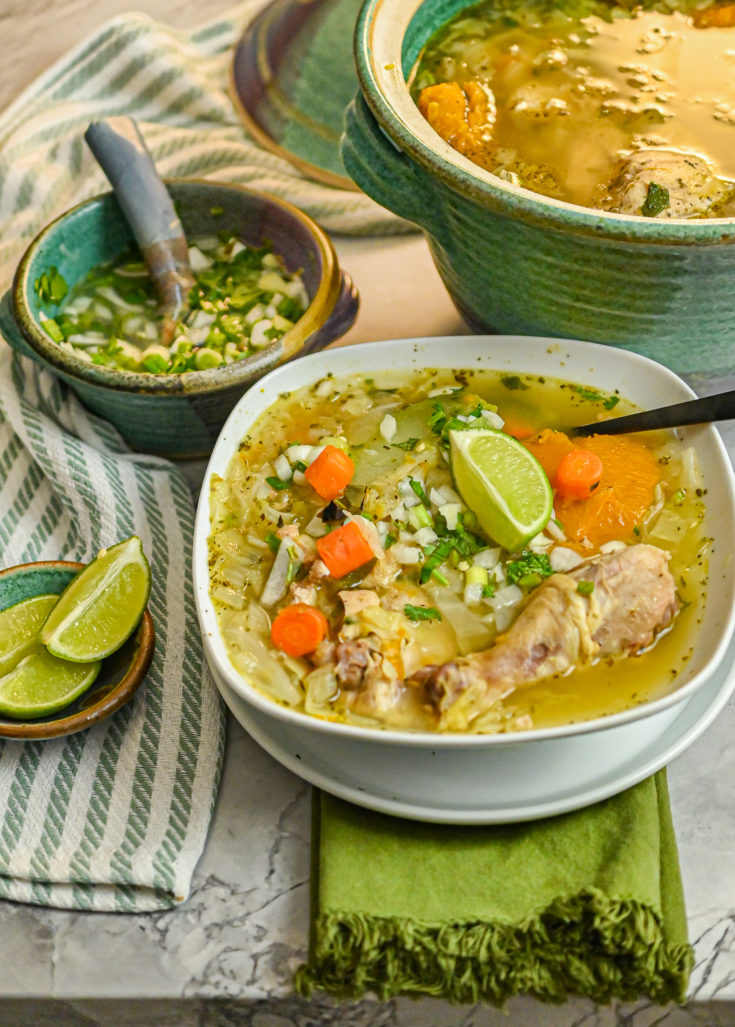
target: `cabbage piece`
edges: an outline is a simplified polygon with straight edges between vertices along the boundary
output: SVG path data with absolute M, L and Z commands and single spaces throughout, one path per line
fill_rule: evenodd
M 459 651 L 462 655 L 488 648 L 495 634 L 490 625 L 484 621 L 482 617 L 465 604 L 462 598 L 449 588 L 427 584 L 426 589 L 430 594 L 434 604 L 453 629 Z
M 297 676 L 293 671 L 292 660 L 287 669 L 267 641 L 247 628 L 241 614 L 232 613 L 229 615 L 221 614 L 220 621 L 223 638 L 227 646 L 232 664 L 248 683 L 275 700 L 290 706 L 297 706 L 301 704 L 303 695 Z

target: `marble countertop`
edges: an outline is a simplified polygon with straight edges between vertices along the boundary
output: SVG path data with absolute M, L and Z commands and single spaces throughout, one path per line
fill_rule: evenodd
M 363 1001 L 339 1006 L 323 998 L 306 1002 L 291 995 L 291 973 L 305 957 L 308 927 L 310 788 L 272 759 L 231 720 L 222 785 L 210 835 L 187 902 L 175 911 L 132 916 L 62 911 L 0 902 L 0 1023 L 5 1027 L 154 1025 L 183 1027 L 244 1024 L 260 1027 L 304 1027 L 319 1024 L 352 1027 L 485 1027 L 515 1025 L 633 1027 L 735 1024 L 735 750 L 735 705 L 732 701 L 711 727 L 668 770 L 696 967 L 685 1007 L 661 1009 L 646 1003 L 600 1008 L 581 1000 L 553 1008 L 522 998 L 510 1003 L 505 1012 L 483 1007 L 456 1007 L 434 1000 Z M 421 236 L 384 240 L 335 239 L 342 264 L 353 276 L 363 297 L 360 316 L 343 343 L 426 335 L 459 334 L 467 331 L 449 300 Z M 115 14 L 131 9 L 125 0 L 55 0 L 52 8 L 38 0 L 4 2 L 0 14 L 4 58 L 0 68 L 0 104 L 4 104 L 84 33 Z M 187 0 L 152 0 L 134 6 L 174 25 L 191 25 L 202 19 L 201 6 Z M 230 5 L 209 0 L 207 18 Z M 729 428 L 724 432 L 730 453 L 735 455 L 735 433 Z

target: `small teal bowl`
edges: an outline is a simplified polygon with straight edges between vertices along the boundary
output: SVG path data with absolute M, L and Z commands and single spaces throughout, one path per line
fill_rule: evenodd
M 348 108 L 341 149 L 344 166 L 357 184 L 376 201 L 424 229 L 437 269 L 462 317 L 478 332 L 573 338 L 629 347 L 684 374 L 706 372 L 712 379 L 735 369 L 735 219 L 663 220 L 596 211 L 547 198 L 503 181 L 456 152 L 427 124 L 410 95 L 405 81 L 426 42 L 446 21 L 468 5 L 467 0 L 365 0 L 355 31 L 355 58 L 361 93 Z
M 100 672 L 90 687 L 70 705 L 47 717 L 23 721 L 0 717 L 0 738 L 23 740 L 35 740 L 59 737 L 77 732 L 93 726 L 116 711 L 132 698 L 146 677 L 155 650 L 155 631 L 150 613 L 146 610 L 138 628 L 119 650 L 103 660 Z M 60 594 L 85 564 L 67 561 L 44 561 L 14 566 L 0 571 L 0 611 L 36 595 Z
M 135 373 L 91 364 L 54 343 L 39 324 L 40 312 L 53 318 L 59 307 L 39 300 L 33 284 L 50 266 L 56 266 L 70 286 L 82 279 L 90 269 L 117 256 L 133 238 L 112 192 L 79 204 L 52 222 L 31 242 L 17 269 L 12 287 L 0 303 L 0 330 L 13 347 L 59 376 L 89 409 L 110 421 L 133 449 L 176 459 L 208 456 L 228 414 L 242 394 L 267 371 L 294 357 L 323 348 L 341 336 L 354 322 L 358 308 L 357 292 L 348 274 L 340 270 L 332 242 L 323 230 L 303 212 L 281 199 L 234 184 L 194 180 L 180 180 L 167 183 L 188 238 L 211 236 L 227 228 L 246 243 L 257 246 L 269 241 L 290 271 L 300 271 L 311 303 L 302 318 L 277 341 L 250 357 L 222 367 L 173 375 Z

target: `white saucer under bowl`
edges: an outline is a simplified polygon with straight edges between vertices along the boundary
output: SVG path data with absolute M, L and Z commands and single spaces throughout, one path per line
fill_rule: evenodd
M 398 748 L 384 749 L 379 760 L 363 760 L 353 740 L 337 753 L 342 762 L 336 763 L 331 752 L 326 760 L 322 743 L 266 716 L 242 700 L 222 679 L 215 681 L 230 711 L 255 741 L 286 768 L 321 789 L 360 806 L 409 819 L 446 824 L 487 825 L 518 822 L 557 815 L 595 803 L 633 786 L 675 759 L 701 735 L 724 708 L 735 689 L 735 642 L 710 682 L 677 708 L 652 741 L 648 733 L 640 738 L 620 726 L 605 732 L 578 736 L 534 746 L 531 763 L 522 745 L 511 749 L 484 749 L 416 750 L 408 756 Z
M 696 448 L 707 493 L 705 532 L 712 538 L 712 564 L 701 618 L 690 656 L 668 695 L 607 717 L 551 728 L 497 735 L 457 734 L 379 730 L 326 721 L 278 705 L 257 690 L 229 661 L 209 591 L 209 480 L 222 475 L 256 419 L 283 394 L 328 375 L 369 374 L 394 368 L 478 367 L 559 378 L 608 392 L 615 390 L 641 408 L 653 408 L 693 397 L 690 387 L 667 368 L 625 350 L 570 340 L 494 336 L 454 337 L 387 341 L 341 348 L 299 359 L 272 372 L 242 397 L 224 427 L 208 465 L 198 507 L 194 545 L 195 596 L 206 656 L 215 681 L 233 713 L 257 742 L 292 771 L 325 790 L 362 805 L 404 817 L 437 822 L 473 824 L 505 823 L 549 816 L 585 806 L 620 791 L 654 772 L 691 744 L 720 711 L 735 686 L 731 665 L 735 656 L 735 578 L 731 569 L 735 545 L 735 476 L 726 450 L 714 426 L 702 425 L 680 430 L 683 440 Z

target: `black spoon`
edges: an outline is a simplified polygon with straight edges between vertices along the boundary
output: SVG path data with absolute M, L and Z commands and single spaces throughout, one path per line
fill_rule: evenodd
M 735 389 L 722 393 L 686 401 L 663 407 L 575 427 L 571 429 L 571 435 L 614 434 L 669 428 L 735 418 Z

